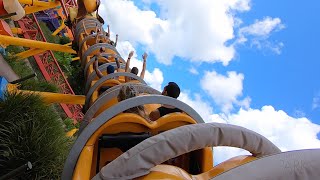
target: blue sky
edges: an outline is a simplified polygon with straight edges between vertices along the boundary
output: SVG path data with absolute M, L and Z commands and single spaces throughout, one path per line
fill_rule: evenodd
M 282 109 L 293 116 L 296 110 L 304 112 L 310 119 L 319 124 L 320 123 L 319 112 L 319 108 L 312 111 L 312 100 L 320 90 L 320 85 L 319 81 L 320 73 L 319 69 L 320 63 L 318 56 L 320 24 L 318 23 L 320 19 L 320 11 L 319 13 L 320 1 L 310 0 L 298 3 L 290 1 L 274 1 L 260 1 L 253 4 L 253 8 L 251 12 L 246 13 L 243 17 L 252 21 L 252 19 L 261 17 L 266 14 L 273 16 L 280 17 L 285 25 L 285 29 L 272 35 L 271 39 L 284 42 L 284 46 L 280 55 L 276 55 L 250 49 L 240 48 L 239 51 L 240 57 L 240 63 L 233 66 L 246 74 L 245 91 L 253 98 L 252 106 L 258 107 L 264 104 L 268 104 L 272 105 L 278 109 Z M 265 86 L 273 87 L 265 91 Z M 245 59 L 249 59 L 254 61 L 241 61 Z
M 141 66 L 140 57 L 145 50 L 149 53 L 147 68 L 149 73 L 146 80 L 152 86 L 159 89 L 170 81 L 175 81 L 180 85 L 183 93 L 180 99 L 196 109 L 207 122 L 221 122 L 234 124 L 246 127 L 264 135 L 284 150 L 320 147 L 319 133 L 320 129 L 320 69 L 320 62 L 318 57 L 320 36 L 320 1 L 310 0 L 300 2 L 285 0 L 280 1 L 272 0 L 267 1 L 249 0 L 209 0 L 189 1 L 149 0 L 137 1 L 109 0 L 102 3 L 102 15 L 111 26 L 113 34 L 119 33 L 120 42 L 118 47 L 119 51 L 125 58 L 130 50 L 136 50 L 136 59 L 133 65 Z M 198 70 L 191 74 L 190 69 Z M 285 133 L 287 137 L 280 137 Z
M 312 105 L 313 99 L 320 91 L 320 84 L 319 80 L 320 74 L 320 62 L 317 56 L 319 47 L 317 45 L 320 40 L 320 24 L 318 23 L 320 19 L 320 11 L 319 13 L 320 2 L 314 0 L 310 0 L 303 3 L 296 4 L 291 1 L 280 1 L 273 0 L 269 1 L 252 1 L 252 10 L 239 15 L 243 20 L 245 24 L 253 23 L 256 19 L 260 19 L 266 16 L 279 17 L 283 22 L 285 29 L 274 33 L 270 36 L 269 41 L 280 41 L 284 43 L 284 47 L 281 50 L 281 54 L 276 54 L 267 49 L 266 51 L 248 46 L 241 46 L 237 47 L 237 56 L 234 61 L 230 65 L 226 67 L 220 64 L 203 64 L 196 68 L 200 73 L 206 70 L 214 69 L 220 73 L 224 73 L 229 70 L 235 70 L 245 75 L 243 94 L 248 95 L 252 98 L 251 107 L 255 108 L 259 108 L 265 105 L 271 105 L 277 109 L 281 109 L 293 116 L 300 116 L 298 112 L 303 113 L 314 122 L 320 124 L 320 108 L 312 110 Z M 153 61 L 147 65 L 152 68 L 159 67 L 164 73 L 165 80 L 169 81 L 171 80 L 179 82 L 184 89 L 189 89 L 190 91 L 205 94 L 203 91 L 199 90 L 199 81 L 201 77 L 188 73 L 190 65 L 182 58 L 176 57 L 172 65 L 169 67 Z M 154 2 L 150 8 L 159 14 L 159 9 Z M 135 1 L 138 7 L 142 9 L 146 6 L 140 1 Z M 210 97 L 204 96 L 206 100 L 210 101 Z M 172 75 L 177 70 L 180 72 Z M 195 83 L 189 83 L 190 80 Z

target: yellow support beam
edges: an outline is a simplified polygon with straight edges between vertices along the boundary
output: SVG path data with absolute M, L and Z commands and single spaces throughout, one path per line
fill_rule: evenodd
M 73 129 L 69 131 L 65 134 L 67 135 L 65 136 L 70 137 L 74 136 L 74 134 L 79 130 L 77 129 Z
M 37 12 L 46 10 L 54 8 L 61 5 L 59 1 L 51 2 L 43 2 L 37 1 L 36 5 L 37 4 L 41 3 L 39 4 L 42 6 L 35 6 L 37 5 L 31 6 L 26 6 L 24 9 L 26 14 L 29 14 Z M 21 1 L 29 1 L 27 0 L 19 0 L 21 4 Z
M 85 100 L 86 96 L 80 95 L 64 94 L 58 93 L 44 92 L 36 91 L 20 90 L 18 89 L 19 85 L 15 84 L 10 84 L 10 82 L 7 86 L 7 91 L 10 93 L 14 93 L 14 92 L 18 93 L 27 94 L 36 94 L 43 98 L 44 102 L 47 104 L 57 103 L 70 104 L 78 104 L 82 105 L 85 104 Z
M 34 56 L 35 55 L 44 53 L 46 50 L 41 49 L 37 49 L 31 48 L 33 49 L 30 49 L 26 51 L 24 51 L 15 55 L 18 59 L 19 60 L 25 59 L 31 56 Z M 68 46 L 72 43 L 67 43 L 69 44 L 65 44 L 62 46 Z
M 33 91 L 21 90 L 17 90 L 18 93 L 29 94 L 35 94 L 39 95 L 43 99 L 46 104 L 58 103 L 69 104 L 77 104 L 84 105 L 85 103 L 85 96 L 81 95 L 64 94 L 58 93 L 45 92 Z
M 20 28 L 11 28 L 12 33 L 15 34 L 23 34 L 23 30 Z
M 71 46 L 72 44 L 72 42 L 70 42 L 66 44 L 63 45 L 66 46 Z
M 35 0 L 19 0 L 19 1 L 21 4 L 25 4 L 37 6 L 49 6 L 49 4 L 50 2 L 41 1 Z
M 26 51 L 24 51 L 15 55 L 18 59 L 19 60 L 25 59 L 31 56 L 33 56 L 39 54 L 40 54 L 46 51 L 47 50 L 39 49 L 30 49 Z
M 80 57 L 76 57 L 71 59 L 73 60 L 71 61 L 75 61 L 80 60 Z
M 61 26 L 55 30 L 52 34 L 54 36 L 55 36 L 67 26 L 64 24 L 64 20 L 61 24 Z
M 9 45 L 22 46 L 26 47 L 39 49 L 56 51 L 69 53 L 76 54 L 76 50 L 75 52 L 71 47 L 68 46 L 51 43 L 44 42 L 27 39 L 12 37 L 8 36 L 0 35 L 0 44 L 5 45 Z

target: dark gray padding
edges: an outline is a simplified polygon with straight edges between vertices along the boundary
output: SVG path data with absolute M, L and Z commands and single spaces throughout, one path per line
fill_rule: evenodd
M 89 24 L 102 25 L 99 21 L 96 20 L 98 19 L 92 18 L 87 18 L 83 19 L 78 23 L 77 24 L 75 31 L 76 32 L 82 31 L 80 30 L 83 28 L 83 24 L 82 21 L 85 21 L 84 24 L 87 25 Z
M 103 94 L 107 94 L 112 91 L 119 88 L 124 85 L 132 85 L 134 86 L 139 83 L 130 82 L 126 82 L 128 83 L 122 83 L 118 85 L 111 87 L 108 89 L 103 93 L 99 96 L 99 97 Z M 83 111 L 86 112 L 88 108 L 84 106 L 83 107 Z M 142 85 L 147 86 L 146 84 L 142 84 Z
M 129 77 L 135 80 L 138 80 L 140 83 L 147 84 L 142 78 L 132 73 L 126 72 L 118 72 L 110 74 L 109 74 L 100 78 L 91 88 L 89 83 L 92 83 L 87 80 L 87 83 L 85 87 L 85 93 L 87 96 L 91 89 L 92 93 L 90 94 L 94 94 L 93 93 L 97 87 L 101 84 L 102 84 L 106 81 L 110 79 L 112 79 L 116 77 L 124 76 L 125 77 Z
M 121 84 L 108 89 L 102 94 L 99 97 L 90 107 L 85 113 L 85 115 L 81 122 L 80 121 L 80 126 L 79 133 L 83 132 L 82 131 L 87 125 L 94 116 L 99 109 L 107 102 L 111 100 L 112 98 L 117 97 L 122 86 L 130 84 L 130 86 L 134 86 L 138 92 L 139 93 L 146 93 L 152 95 L 159 95 L 162 93 L 144 84 L 130 83 L 124 83 L 126 84 Z
M 85 92 L 86 93 L 87 93 L 90 87 L 91 82 L 97 77 L 96 71 L 93 71 L 88 77 L 87 79 L 86 77 Z M 113 62 L 109 63 L 106 63 L 98 67 L 101 72 L 103 69 L 104 68 L 109 67 L 107 66 L 112 65 L 116 68 L 117 67 L 117 63 Z M 124 64 L 120 64 L 120 68 L 125 68 L 125 65 Z M 114 73 L 111 74 L 120 73 L 126 73 L 124 72 L 116 72 Z M 108 73 L 107 76 L 109 75 Z
M 105 32 L 103 28 L 101 27 L 103 26 L 97 19 L 93 18 L 84 18 L 86 19 L 82 19 L 79 23 L 78 22 L 75 30 L 75 39 L 78 43 L 79 39 L 79 37 L 82 32 L 84 32 L 83 23 L 81 22 L 85 21 L 85 25 L 86 29 L 93 28 L 97 27 L 98 25 L 101 29 L 103 33 L 104 32 L 105 35 Z
M 120 88 L 124 85 L 130 85 L 134 86 L 138 83 L 128 82 L 127 83 L 123 83 L 112 87 L 106 90 L 103 94 L 107 94 L 112 91 L 116 89 Z M 148 86 L 144 84 L 143 84 L 141 85 Z
M 84 33 L 84 28 L 79 28 L 81 29 L 77 32 L 79 33 L 76 33 L 76 39 L 78 43 L 81 33 Z M 86 28 L 87 30 L 90 29 L 95 29 L 97 26 L 96 24 L 86 24 Z M 98 25 L 98 30 L 100 28 L 101 29 L 102 28 L 101 24 L 100 26 Z M 105 33 L 103 29 L 102 31 L 103 35 Z M 88 32 L 89 34 L 90 36 L 90 32 Z
M 97 180 L 126 179 L 133 179 L 150 173 L 150 169 L 168 160 L 190 152 L 208 147 L 224 146 L 241 148 L 250 152 L 254 156 L 259 158 L 268 155 L 280 153 L 280 149 L 267 139 L 261 135 L 255 132 L 239 126 L 217 123 L 203 123 L 201 124 L 195 124 L 182 126 L 151 137 L 143 141 L 130 149 L 102 168 L 99 174 L 98 174 L 92 179 Z M 242 173 L 250 174 L 252 171 L 242 171 Z M 237 179 L 239 178 L 224 178 L 227 179 Z
M 95 56 L 93 56 L 88 63 L 86 63 L 84 70 L 85 79 L 87 76 L 87 72 L 89 68 L 89 67 L 95 60 Z M 127 62 L 125 61 L 124 61 L 120 55 L 116 55 L 117 57 L 125 63 Z M 102 53 L 101 56 L 106 55 L 110 56 L 113 54 L 107 53 Z
M 96 56 L 92 56 L 94 57 L 91 57 L 90 61 L 86 63 L 85 67 L 84 68 L 84 76 L 86 79 L 87 75 L 87 72 L 91 64 L 93 64 L 95 61 Z M 103 53 L 103 55 L 108 55 L 108 56 L 113 54 L 107 53 Z
M 102 94 L 101 95 L 107 94 L 112 91 L 118 89 L 119 91 L 121 87 L 124 86 L 133 86 L 140 92 L 138 93 L 148 92 L 150 94 L 159 94 L 160 96 L 161 92 L 158 92 L 160 91 L 154 89 L 146 84 L 142 84 L 133 82 L 126 82 L 128 83 L 123 83 L 112 87 L 108 89 Z
M 315 180 L 320 178 L 320 149 L 310 149 L 308 150 L 300 150 L 288 152 L 285 152 L 265 157 L 234 168 L 219 175 L 211 179 L 213 180 L 225 180 L 229 179 L 246 180 Z
M 85 88 L 86 90 L 90 88 L 90 85 L 93 80 L 97 77 L 96 71 L 94 71 L 88 76 L 90 77 L 86 78 L 86 83 Z M 111 63 L 106 63 L 99 66 L 98 69 L 101 71 L 105 70 L 109 65 L 115 66 L 114 67 L 116 70 L 117 66 L 116 62 L 109 62 Z M 120 64 L 120 67 L 121 69 L 125 69 L 125 65 L 124 64 Z
M 148 95 L 144 96 L 140 96 L 131 98 L 120 102 L 114 106 L 111 107 L 103 112 L 91 122 L 89 124 L 83 131 L 79 136 L 70 151 L 66 161 L 64 167 L 61 178 L 64 180 L 68 180 L 72 179 L 73 174 L 75 166 L 82 150 L 89 139 L 101 126 L 117 115 L 128 109 L 138 106 L 146 104 L 157 104 L 172 105 L 177 107 L 188 114 L 192 118 L 196 121 L 200 123 L 204 123 L 204 122 L 200 115 L 196 111 L 186 104 L 176 99 L 170 97 L 159 95 Z
M 96 50 L 98 50 L 102 47 L 105 47 L 106 49 L 110 49 L 116 53 L 116 54 L 120 56 L 120 55 L 114 46 L 111 45 L 107 43 L 97 43 L 97 44 L 90 46 L 84 53 L 81 58 L 81 64 L 83 68 L 85 61 L 85 60 L 87 56 L 92 55 L 90 54 Z
M 90 100 L 93 94 L 98 88 L 100 86 L 107 81 L 112 79 L 116 77 L 124 76 L 125 77 L 129 77 L 139 81 L 140 83 L 145 84 L 147 83 L 143 80 L 143 79 L 136 75 L 132 73 L 122 72 L 118 72 L 116 73 L 109 74 L 106 76 L 104 76 L 97 81 L 89 90 L 85 89 L 86 98 L 85 102 L 84 109 L 87 110 L 90 103 Z
M 115 66 L 113 67 L 117 67 L 117 66 L 116 62 L 112 62 L 108 63 L 105 63 L 99 66 L 98 69 L 101 71 L 108 67 L 110 65 Z M 120 64 L 120 69 L 124 69 L 125 68 L 125 64 Z M 89 79 L 90 77 L 90 76 L 95 74 L 95 78 L 96 76 L 95 71 L 89 75 Z
M 84 27 L 83 26 L 83 23 L 81 22 L 85 21 L 85 25 L 87 23 L 95 23 L 102 24 L 95 18 L 85 18 L 83 19 L 79 22 L 77 23 L 76 27 L 75 32 L 78 32 L 80 28 Z
M 79 46 L 79 50 L 82 50 L 83 44 L 84 46 L 84 42 L 89 41 L 87 40 L 96 38 L 96 35 L 98 34 L 92 34 L 88 36 L 87 36 L 81 41 Z M 99 37 L 104 37 L 109 38 L 105 35 L 100 33 L 99 35 L 98 33 Z

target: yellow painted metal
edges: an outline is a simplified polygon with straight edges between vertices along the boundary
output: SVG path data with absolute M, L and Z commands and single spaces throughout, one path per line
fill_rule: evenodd
M 116 105 L 118 102 L 118 101 L 117 97 L 113 97 L 115 98 L 112 98 L 101 107 L 99 109 L 96 113 L 94 117 L 98 116 L 101 113 L 112 106 Z M 147 115 L 148 114 L 149 114 L 154 110 L 160 107 L 162 105 L 158 104 L 146 104 L 145 106 L 144 104 L 144 109 Z
M 49 6 L 49 4 L 50 2 L 41 1 L 35 0 L 19 0 L 20 3 L 25 4 L 37 6 Z
M 25 94 L 36 94 L 43 98 L 44 102 L 48 104 L 55 103 L 74 104 L 79 104 L 83 105 L 85 102 L 85 96 L 81 95 L 64 94 L 58 93 L 44 92 L 36 91 L 20 90 L 18 89 L 19 85 L 17 84 L 10 84 L 10 82 L 7 86 L 7 90 L 10 94 L 11 93 L 15 92 Z
M 76 61 L 80 60 L 80 57 L 76 57 L 71 59 L 73 60 L 71 61 Z
M 73 130 L 68 131 L 66 135 L 67 137 L 71 137 L 75 135 L 74 134 L 79 130 L 77 129 L 71 129 Z
M 10 92 L 14 92 L 18 90 L 18 87 L 21 85 L 17 84 L 9 84 L 11 83 L 7 84 L 7 90 L 10 94 Z
M 174 166 L 168 165 L 158 165 L 156 166 L 150 170 L 152 172 L 147 175 L 134 179 L 137 180 L 148 180 L 152 179 L 163 180 L 169 180 L 167 179 L 174 180 L 192 180 L 192 176 L 184 170 L 180 168 Z
M 120 149 L 116 148 L 101 148 L 100 151 L 100 158 L 99 169 L 103 168 L 106 164 L 106 162 L 110 162 L 118 157 L 123 153 Z M 95 160 L 94 162 L 92 162 L 96 165 L 91 167 L 91 172 L 95 172 L 97 162 Z M 96 150 L 93 157 L 97 157 L 98 152 Z M 93 176 L 95 175 L 94 173 Z
M 158 121 L 150 122 L 135 114 L 129 113 L 123 113 L 113 118 L 99 128 L 90 138 L 87 142 L 85 147 L 82 151 L 78 159 L 75 171 L 73 178 L 78 180 L 83 179 L 91 179 L 88 176 L 89 173 L 88 170 L 91 169 L 91 176 L 95 175 L 95 160 L 91 157 L 96 157 L 95 154 L 98 137 L 107 132 L 110 134 L 115 134 L 121 132 L 144 132 L 151 131 L 152 134 L 157 134 L 163 131 L 164 129 L 167 130 L 171 129 L 188 124 L 195 124 L 196 122 L 189 116 L 185 114 L 181 113 L 176 113 L 170 114 L 157 120 Z M 101 151 L 101 154 L 108 154 L 109 159 L 102 158 L 101 163 L 106 162 L 106 160 L 110 161 L 114 159 L 122 153 L 116 149 L 112 149 L 107 151 Z M 100 167 L 104 165 L 100 164 Z
M 113 98 L 108 101 L 101 107 L 99 109 L 96 113 L 94 117 L 98 116 L 98 115 L 107 109 L 114 105 L 118 103 L 118 101 L 117 97 L 115 97 Z
M 72 44 L 72 42 L 70 42 L 66 44 L 63 45 L 66 46 L 71 46 Z
M 91 13 L 97 10 L 97 1 L 95 0 L 83 0 L 84 5 L 87 12 L 90 13 Z
M 73 180 L 86 180 L 91 179 L 94 175 L 95 177 L 97 159 L 92 157 L 97 157 L 97 153 L 96 146 L 85 146 L 85 147 L 81 153 L 74 171 Z M 109 148 L 107 149 L 101 149 L 101 154 L 109 154 L 106 156 L 101 156 L 101 160 L 100 167 L 102 167 L 106 164 L 102 164 L 102 162 L 107 162 L 115 159 L 123 153 L 120 149 L 114 148 Z
M 23 34 L 23 30 L 20 28 L 11 28 L 12 33 L 15 34 Z
M 42 92 L 36 91 L 18 90 L 17 90 L 18 93 L 29 94 L 36 94 L 42 97 L 45 103 L 47 104 L 56 103 L 73 104 L 79 104 L 83 105 L 85 102 L 85 96 L 81 95 L 62 94 L 60 93 Z
M 131 113 L 123 113 L 119 115 L 118 115 L 111 119 L 97 130 L 91 137 L 87 142 L 87 145 L 93 145 L 96 141 L 98 137 L 102 134 L 107 131 L 110 134 L 115 134 L 121 132 L 128 132 L 129 129 L 131 133 L 131 131 L 134 132 L 139 132 L 141 131 L 141 127 L 142 125 L 144 130 L 148 130 L 156 133 L 167 130 L 182 126 L 182 125 L 191 124 L 196 124 L 196 121 L 194 120 L 189 116 L 183 113 L 175 113 L 169 114 L 166 116 L 159 118 L 157 121 L 151 122 L 146 121 L 145 119 L 138 115 Z
M 111 87 L 121 84 L 118 80 L 112 79 L 110 79 L 106 81 L 102 84 L 97 87 L 97 89 L 99 89 L 104 86 L 108 86 Z M 92 103 L 97 100 L 98 96 L 98 91 L 95 91 L 92 96 L 91 99 L 91 101 Z M 91 81 L 93 82 L 92 85 L 93 85 L 98 81 Z
M 36 49 L 32 48 L 34 49 L 30 49 L 26 51 L 24 51 L 20 53 L 16 54 L 16 57 L 18 57 L 18 60 L 21 60 L 29 57 L 32 56 L 39 54 L 40 54 L 46 51 L 47 50 L 40 49 Z
M 166 179 L 168 178 L 170 174 L 170 179 L 175 180 L 181 180 L 179 179 L 188 180 L 206 180 L 211 179 L 220 174 L 238 166 L 242 165 L 257 159 L 257 158 L 250 156 L 239 156 L 234 158 L 233 158 L 222 163 L 217 166 L 212 168 L 208 171 L 197 175 L 192 175 L 188 173 L 182 169 L 181 168 L 169 165 L 158 165 L 150 170 L 150 172 L 148 175 L 137 178 L 135 179 L 137 180 L 158 179 Z
M 16 54 L 15 56 L 18 57 L 18 60 L 21 60 L 29 57 L 32 56 L 43 53 L 47 50 L 39 49 L 31 48 L 33 49 L 30 49 L 26 51 Z M 71 44 L 69 43 L 64 45 L 62 46 L 68 46 Z
M 91 179 L 90 174 L 91 176 L 91 168 L 93 160 L 93 158 L 94 146 L 85 146 L 82 151 L 79 157 L 73 176 L 73 180 L 86 180 Z
M 148 175 L 137 178 L 134 179 L 137 180 L 192 180 L 189 178 L 190 179 L 183 178 L 179 176 L 175 175 L 165 172 L 160 172 L 154 171 L 149 174 Z
M 61 26 L 55 30 L 52 34 L 54 36 L 55 36 L 67 26 L 64 24 L 64 20 L 61 24 Z
M 47 4 L 43 5 L 45 4 L 40 4 L 43 6 L 26 6 L 24 9 L 26 14 L 29 14 L 37 12 L 46 10 L 54 8 L 61 5 L 59 1 L 56 1 L 52 2 L 44 2 Z
M 193 179 L 202 180 L 206 180 L 211 179 L 216 176 L 231 169 L 236 167 L 247 163 L 253 161 L 257 159 L 256 157 L 250 156 L 238 156 L 233 158 L 232 158 L 216 166 L 210 170 L 204 173 L 197 175 L 193 176 Z
M 202 150 L 202 155 L 200 157 L 201 167 L 202 172 L 206 172 L 210 170 L 214 166 L 213 162 L 213 151 L 212 147 L 207 147 L 203 149 Z M 208 157 L 212 157 L 212 158 L 208 158 Z
M 27 39 L 12 37 L 8 36 L 0 35 L 0 44 L 13 45 L 17 46 L 21 46 L 33 48 L 37 48 L 45 50 L 48 50 L 57 51 L 69 53 L 76 54 L 76 51 L 75 51 L 70 47 L 63 45 L 38 41 Z

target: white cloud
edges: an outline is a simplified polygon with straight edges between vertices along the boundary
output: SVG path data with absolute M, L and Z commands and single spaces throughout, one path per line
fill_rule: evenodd
M 156 56 L 159 61 L 165 64 L 170 64 L 174 56 L 177 56 L 189 59 L 192 61 L 211 62 L 222 62 L 225 66 L 233 59 L 235 52 L 233 45 L 226 45 L 226 42 L 234 38 L 234 28 L 238 21 L 235 16 L 236 12 L 248 11 L 250 8 L 250 0 L 234 0 L 222 1 L 200 0 L 195 3 L 192 1 L 178 0 L 144 1 L 149 3 L 153 2 L 158 4 L 161 12 L 158 17 L 152 10 L 140 10 L 132 1 L 120 0 L 109 0 L 107 1 L 102 1 L 101 9 L 100 11 L 105 20 L 110 24 L 113 31 L 117 32 L 122 40 L 128 40 L 134 44 L 139 43 L 149 48 Z
M 281 149 L 283 151 L 288 151 L 301 149 L 320 148 L 320 141 L 317 137 L 317 134 L 320 133 L 320 125 L 312 123 L 310 120 L 304 117 L 295 118 L 290 116 L 285 112 L 281 110 L 276 110 L 271 106 L 265 106 L 260 109 L 255 109 L 249 108 L 245 110 L 241 108 L 237 113 L 231 114 L 223 114 L 225 113 L 215 114 L 215 113 L 209 103 L 205 101 L 197 94 L 194 98 L 190 97 L 190 92 L 183 92 L 178 99 L 186 103 L 196 110 L 203 118 L 207 123 L 214 122 L 231 124 L 244 127 L 260 134 L 268 139 Z M 215 164 L 222 162 L 230 158 L 240 155 L 250 154 L 248 152 L 237 148 L 223 147 L 216 147 L 214 150 L 214 156 Z
M 191 67 L 189 70 L 190 73 L 196 75 L 200 74 L 199 73 L 195 67 Z
M 262 50 L 266 51 L 264 50 L 269 50 L 278 55 L 282 54 L 281 53 L 281 51 L 284 46 L 285 45 L 281 42 L 276 42 L 276 43 L 268 41 L 269 40 L 253 39 L 251 41 L 251 47 L 256 47 L 258 49 Z
M 265 37 L 270 35 L 271 33 L 271 32 L 280 30 L 286 27 L 281 23 L 281 19 L 277 18 L 276 18 L 267 17 L 260 21 L 256 20 L 257 21 L 253 24 L 249 26 L 241 28 L 238 32 L 242 35 L 246 35 L 261 36 Z
M 139 74 L 137 75 L 140 75 L 142 69 L 143 63 L 141 60 L 138 60 L 135 48 L 133 46 L 130 42 L 126 41 L 119 41 L 117 47 L 117 49 L 121 56 L 126 60 L 130 51 L 135 51 L 130 63 L 130 68 L 135 67 L 137 67 L 139 70 Z M 157 68 L 156 68 L 151 72 L 148 70 L 147 71 L 146 69 L 144 80 L 152 87 L 160 91 L 161 90 L 161 86 L 163 82 L 164 78 L 163 79 L 163 74 L 161 70 Z M 148 60 L 147 61 L 147 69 L 148 69 Z
M 251 99 L 247 97 L 243 100 L 238 100 L 239 97 L 242 96 L 243 84 L 244 75 L 240 73 L 240 75 L 233 71 L 229 72 L 228 71 L 227 76 L 225 76 L 221 75 L 214 71 L 210 72 L 206 71 L 204 76 L 201 80 L 201 87 L 210 95 L 217 105 L 221 106 L 223 112 L 228 112 L 233 109 L 234 104 L 247 108 L 249 107 Z
M 186 91 L 182 91 L 178 99 L 183 102 L 187 104 L 191 107 L 196 111 L 199 113 L 199 114 L 205 121 L 210 119 L 211 114 L 213 114 L 213 108 L 207 103 L 209 102 L 204 101 L 199 94 L 194 94 L 194 98 L 190 97 L 190 92 Z
M 240 28 L 238 34 L 238 38 L 236 42 L 236 43 L 241 44 L 243 44 L 249 41 L 250 45 L 250 46 L 255 47 L 259 49 L 266 49 L 266 48 L 272 51 L 277 54 L 280 54 L 282 49 L 284 45 L 282 42 L 272 42 L 268 40 L 269 36 L 274 32 L 279 31 L 285 28 L 285 27 L 284 23 L 283 25 L 280 18 L 276 18 L 266 17 L 262 20 L 257 20 L 252 24 L 248 26 Z
M 267 138 L 271 141 L 283 151 L 295 150 L 300 149 L 316 148 L 320 148 L 320 141 L 317 137 L 317 135 L 320 131 L 320 125 L 312 123 L 309 119 L 305 118 L 295 118 L 288 115 L 282 110 L 276 110 L 271 106 L 265 106 L 260 109 L 252 109 L 246 110 L 240 109 L 238 113 L 234 114 L 226 115 L 218 115 L 211 119 L 211 122 L 223 122 L 236 125 L 241 126 L 254 131 L 262 135 Z M 223 148 L 219 148 L 215 153 L 218 161 L 220 162 L 233 156 L 240 154 L 246 154 L 245 151 L 234 150 Z
M 301 110 L 297 109 L 295 109 L 293 113 L 293 116 L 296 118 L 301 118 L 306 116 L 306 113 Z
M 248 109 L 250 107 L 251 99 L 250 97 L 247 97 L 242 100 L 237 100 L 237 102 L 235 102 L 237 105 L 245 109 Z
M 121 0 L 102 0 L 99 12 L 109 25 L 111 29 L 118 34 L 121 40 L 128 40 L 134 44 L 138 42 L 145 44 L 150 44 L 153 40 L 153 36 L 152 32 L 156 32 L 158 28 L 165 26 L 165 22 L 158 18 L 156 18 L 156 14 L 152 11 L 148 10 L 141 10 L 136 6 L 135 6 L 133 1 Z
M 161 86 L 163 82 L 164 78 L 163 79 L 163 74 L 161 70 L 157 68 L 155 68 L 152 72 L 146 71 L 145 77 L 145 81 L 152 87 L 155 89 L 159 90 L 161 93 Z
M 312 106 L 312 110 L 314 110 L 320 107 L 320 93 L 314 97 L 313 100 Z
M 135 49 L 132 44 L 128 41 L 119 41 L 116 48 L 122 57 L 126 60 L 130 51 L 135 51 Z M 136 58 L 137 56 L 136 52 L 133 56 L 133 58 Z

